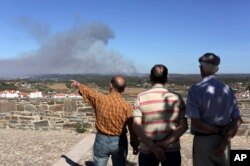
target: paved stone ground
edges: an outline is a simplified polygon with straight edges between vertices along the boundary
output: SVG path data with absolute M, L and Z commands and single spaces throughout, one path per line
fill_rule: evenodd
M 10 166 L 8 165 L 16 166 L 50 166 L 58 160 L 61 156 L 66 154 L 79 142 L 87 135 L 85 134 L 78 134 L 74 131 L 44 131 L 24 130 L 4 129 L 0 129 L 0 166 Z M 182 166 L 192 166 L 192 136 L 189 134 L 185 134 L 181 137 L 182 151 Z M 232 149 L 250 149 L 250 137 L 242 136 L 236 136 L 232 141 Z M 90 149 L 81 159 L 77 164 L 84 166 L 89 166 L 93 165 L 92 160 L 92 149 Z M 128 165 L 133 166 L 137 166 L 138 156 L 132 155 L 131 148 L 128 155 Z M 112 165 L 109 159 L 109 166 Z
M 68 152 L 72 147 L 83 139 L 86 135 L 82 134 L 78 134 L 74 131 L 70 131 L 66 130 L 62 131 L 48 131 L 26 130 L 4 129 L 0 129 L 0 166 L 50 166 L 57 161 L 60 157 Z
M 184 134 L 181 138 L 181 144 L 182 150 L 181 148 L 182 160 L 182 166 L 192 166 L 192 140 L 193 136 L 189 134 Z M 231 148 L 234 149 L 250 149 L 250 137 L 242 136 L 236 136 L 236 137 L 232 139 Z M 84 156 L 79 162 L 78 161 L 79 165 L 88 166 L 93 166 L 92 153 L 92 149 Z M 138 164 L 138 155 L 134 155 L 132 154 L 132 150 L 130 147 L 128 157 L 128 161 L 127 166 L 137 166 Z M 108 164 L 108 166 L 112 166 L 111 159 L 109 159 Z

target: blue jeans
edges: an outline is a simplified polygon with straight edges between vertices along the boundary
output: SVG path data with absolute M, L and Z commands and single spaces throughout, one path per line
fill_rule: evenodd
M 94 156 L 93 154 L 94 164 L 96 166 L 106 166 L 109 158 L 110 155 L 111 157 L 113 166 L 126 166 L 126 161 L 128 150 L 128 144 L 127 137 L 125 134 L 121 136 L 109 136 L 97 133 L 96 136 L 94 146 Z
M 162 166 L 181 166 L 181 156 L 180 151 L 176 151 L 172 152 L 165 152 L 166 158 L 166 160 L 164 161 L 159 161 L 153 153 L 145 154 L 147 153 L 140 153 L 139 156 L 139 166 L 158 166 L 160 162 Z

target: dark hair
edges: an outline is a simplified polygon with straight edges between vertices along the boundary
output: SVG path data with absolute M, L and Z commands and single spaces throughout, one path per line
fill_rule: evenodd
M 167 67 L 161 64 L 158 64 L 154 66 L 151 70 L 150 78 L 151 82 L 155 83 L 159 83 L 164 84 L 168 81 L 167 80 L 168 71 Z
M 124 79 L 124 83 L 123 84 L 118 82 L 117 79 L 119 77 L 121 77 L 121 76 L 115 76 L 111 78 L 111 83 L 114 88 L 119 92 L 122 93 L 124 90 L 126 86 L 126 82 L 124 78 L 122 77 L 123 79 Z

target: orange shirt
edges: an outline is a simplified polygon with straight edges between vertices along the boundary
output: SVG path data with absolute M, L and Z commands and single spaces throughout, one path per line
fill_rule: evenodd
M 81 93 L 85 100 L 87 100 L 92 106 L 95 111 L 96 117 L 96 127 L 97 131 L 103 134 L 112 135 L 120 135 L 124 132 L 125 132 L 126 121 L 131 117 L 132 117 L 132 108 L 130 104 L 122 97 L 120 93 L 116 92 L 113 92 L 107 95 L 97 92 L 94 90 L 84 85 L 80 85 L 79 88 L 80 93 Z

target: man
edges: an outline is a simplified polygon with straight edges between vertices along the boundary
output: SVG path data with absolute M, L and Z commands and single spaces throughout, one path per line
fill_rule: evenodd
M 107 162 L 110 155 L 112 156 L 112 162 L 114 166 L 125 166 L 128 148 L 126 133 L 126 125 L 127 123 L 130 131 L 131 146 L 134 148 L 134 152 L 135 154 L 139 145 L 138 139 L 132 130 L 132 108 L 130 104 L 122 98 L 121 94 L 124 90 L 126 85 L 126 79 L 122 76 L 114 76 L 111 80 L 109 87 L 110 94 L 106 95 L 97 92 L 93 89 L 74 80 L 72 80 L 72 87 L 79 89 L 79 93 L 83 96 L 84 99 L 90 103 L 95 111 L 96 117 L 96 126 L 97 132 L 94 145 L 94 152 L 93 157 L 95 166 L 103 166 L 107 165 Z
M 239 127 L 242 122 L 240 115 L 239 109 L 237 105 L 236 99 L 232 90 L 225 84 L 221 82 L 216 79 L 215 74 L 218 70 L 218 66 L 220 63 L 220 57 L 212 53 L 207 53 L 199 58 L 200 68 L 200 73 L 203 79 L 202 81 L 192 86 L 189 90 L 187 99 L 187 103 L 186 116 L 191 118 L 191 131 L 194 135 L 193 146 L 193 166 L 214 166 L 221 165 L 219 166 L 229 165 L 229 143 L 230 139 L 234 137 Z
M 167 83 L 168 73 L 168 69 L 163 65 L 159 64 L 154 66 L 151 70 L 150 79 L 151 83 L 153 86 L 151 89 L 141 93 L 137 97 L 134 107 L 133 114 L 133 128 L 139 138 L 141 142 L 140 146 L 139 163 L 140 166 L 158 166 L 160 162 L 162 166 L 168 165 L 173 166 L 180 166 L 181 164 L 180 145 L 179 138 L 187 129 L 187 121 L 185 117 L 185 105 L 181 96 L 175 93 L 169 91 L 163 86 Z

